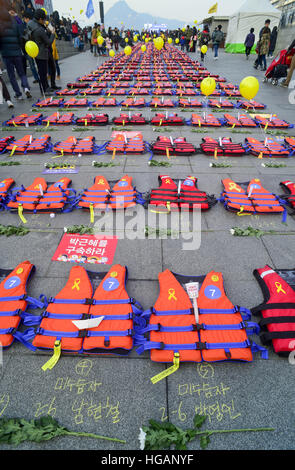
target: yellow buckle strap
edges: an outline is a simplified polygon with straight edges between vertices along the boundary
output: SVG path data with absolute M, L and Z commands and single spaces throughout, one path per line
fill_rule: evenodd
M 158 374 L 150 379 L 153 384 L 155 384 L 173 373 L 179 369 L 180 361 L 180 356 L 178 352 L 175 352 L 174 354 L 173 361 L 173 365 L 167 369 Z
M 48 369 L 50 369 L 50 370 L 55 366 L 59 359 L 61 355 L 61 342 L 60 340 L 56 340 L 54 345 L 54 349 L 53 356 L 42 366 L 42 370 L 45 371 Z

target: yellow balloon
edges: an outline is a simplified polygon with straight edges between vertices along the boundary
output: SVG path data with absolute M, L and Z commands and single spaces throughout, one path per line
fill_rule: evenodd
M 145 38 L 145 42 L 148 43 L 149 42 L 149 38 Z
M 199 22 L 196 20 L 193 22 L 196 24 Z
M 127 56 L 131 54 L 132 50 L 130 46 L 126 46 L 124 49 L 125 56 L 126 54 Z
M 134 42 L 137 42 L 138 38 L 138 37 L 136 34 L 133 39 L 134 39 Z
M 168 39 L 168 43 L 171 44 L 173 42 L 172 38 L 169 37 Z
M 80 16 L 84 11 L 85 10 L 80 10 Z
M 125 42 L 128 43 L 128 38 L 125 38 Z
M 159 37 L 155 39 L 154 42 L 155 47 L 159 50 L 161 50 L 163 48 L 164 42 L 162 38 L 160 37 Z
M 206 45 L 203 45 L 201 48 L 201 52 L 204 54 L 206 54 L 206 53 L 208 49 Z
M 112 48 L 109 52 L 109 56 L 112 57 L 116 56 L 115 55 L 115 52 Z
M 259 84 L 258 80 L 254 77 L 252 76 L 248 76 L 243 79 L 240 83 L 239 89 L 242 96 L 247 99 L 249 100 L 253 99 L 256 95 L 259 89 Z
M 182 31 L 185 32 L 186 30 L 185 26 L 184 28 L 183 26 Z
M 33 41 L 27 41 L 25 45 L 25 49 L 28 55 L 33 58 L 37 57 L 39 53 L 39 48 L 37 44 Z
M 102 36 L 98 36 L 97 41 L 98 44 L 101 45 L 104 43 L 104 38 Z
M 176 45 L 177 44 L 179 43 L 179 39 L 177 37 L 175 40 Z
M 141 51 L 144 52 L 146 51 L 146 46 L 144 45 L 141 46 Z
M 200 86 L 202 93 L 207 96 L 213 93 L 216 87 L 216 83 L 214 79 L 211 77 L 207 77 L 203 79 Z

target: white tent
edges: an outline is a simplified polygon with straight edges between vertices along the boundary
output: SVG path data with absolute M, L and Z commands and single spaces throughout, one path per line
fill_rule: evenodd
M 271 31 L 274 26 L 278 26 L 281 14 L 279 10 L 272 6 L 269 0 L 246 0 L 244 4 L 230 17 L 229 21 L 225 48 L 226 52 L 235 53 L 244 53 L 245 49 L 244 43 L 246 36 L 250 31 L 250 28 L 254 28 L 254 33 L 257 41 L 261 29 L 264 25 L 266 19 L 271 19 L 270 27 Z

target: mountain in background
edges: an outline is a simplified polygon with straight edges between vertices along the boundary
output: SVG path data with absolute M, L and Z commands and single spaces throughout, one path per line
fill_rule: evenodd
M 156 24 L 158 25 L 163 24 L 167 25 L 168 29 L 176 29 L 180 27 L 183 27 L 184 23 L 179 20 L 173 20 L 156 16 L 151 15 L 147 13 L 138 13 L 130 8 L 125 1 L 119 1 L 111 7 L 105 14 L 105 23 L 106 29 L 108 26 L 122 28 L 122 23 L 126 29 L 131 28 L 142 30 L 145 24 Z

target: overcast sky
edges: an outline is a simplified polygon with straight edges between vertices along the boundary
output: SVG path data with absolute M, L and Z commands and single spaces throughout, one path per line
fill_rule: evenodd
M 216 0 L 149 0 L 145 2 L 141 0 L 126 0 L 129 7 L 138 12 L 143 13 L 148 13 L 172 19 L 179 19 L 180 23 L 192 23 L 196 20 L 200 21 L 208 15 L 208 11 L 211 6 L 216 3 Z M 99 20 L 99 0 L 93 0 L 93 4 L 96 11 L 96 19 L 93 15 L 89 21 L 85 15 L 88 0 L 53 0 L 53 7 L 59 11 L 61 15 L 74 16 L 76 20 L 86 24 Z M 246 0 L 218 0 L 218 9 L 216 14 L 220 16 L 225 15 L 229 15 L 236 11 Z M 117 2 L 117 0 L 104 0 L 104 13 Z M 82 8 L 85 12 L 80 15 Z

